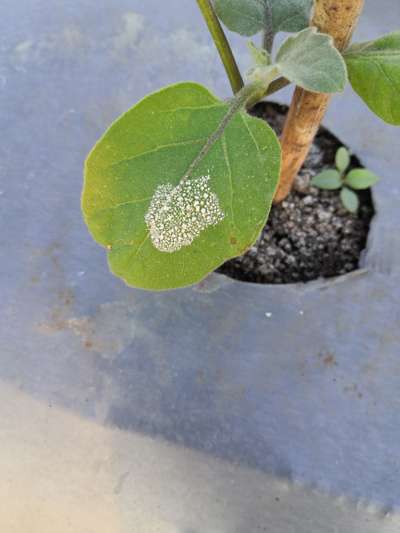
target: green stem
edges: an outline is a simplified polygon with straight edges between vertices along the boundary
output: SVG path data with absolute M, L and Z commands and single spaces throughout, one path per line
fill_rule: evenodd
M 234 94 L 238 93 L 243 87 L 244 83 L 230 46 L 216 14 L 210 0 L 197 0 L 197 3 L 207 25 L 216 47 L 218 51 L 227 74 Z

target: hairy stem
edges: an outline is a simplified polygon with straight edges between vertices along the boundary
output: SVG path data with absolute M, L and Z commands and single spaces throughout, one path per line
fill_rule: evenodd
M 271 5 L 268 1 L 266 4 L 266 11 L 267 9 L 265 21 L 266 23 L 266 27 L 263 34 L 263 46 L 265 50 L 269 53 L 271 53 L 273 48 L 274 40 L 274 34 L 272 24 L 272 10 Z
M 264 49 L 270 53 L 272 52 L 274 40 L 274 34 L 267 30 L 265 30 L 263 36 L 263 45 Z
M 212 5 L 210 0 L 197 0 L 197 3 L 207 25 L 220 56 L 231 85 L 234 94 L 238 93 L 243 87 L 244 83 L 232 51 L 227 39 Z
M 282 150 L 282 166 L 280 180 L 274 201 L 279 202 L 286 198 L 292 187 L 295 178 L 305 160 L 329 104 L 331 96 L 326 94 L 312 93 L 299 88 L 296 88 L 284 128 L 281 140 Z M 334 39 L 336 45 L 339 50 L 346 48 L 350 40 L 363 8 L 364 0 L 316 0 L 314 16 L 311 25 L 317 27 L 321 32 L 330 34 Z

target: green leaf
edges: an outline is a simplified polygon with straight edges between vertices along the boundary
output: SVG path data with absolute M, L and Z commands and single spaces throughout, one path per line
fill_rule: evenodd
M 370 171 L 366 169 L 360 169 L 362 168 L 352 170 L 348 173 L 344 181 L 346 185 L 350 186 L 352 188 L 357 190 L 366 189 L 374 185 L 378 182 L 380 178 Z
M 268 3 L 272 12 L 273 25 L 273 31 L 276 33 L 280 31 L 287 32 L 297 32 L 309 26 L 313 4 L 313 0 L 267 0 Z
M 277 56 L 277 65 L 282 75 L 299 86 L 309 91 L 325 93 L 333 93 L 343 91 L 347 81 L 346 66 L 342 56 L 335 47 L 331 36 L 317 32 L 317 28 L 308 28 L 288 38 L 281 47 Z
M 361 97 L 372 111 L 387 123 L 400 126 L 400 30 L 375 40 L 351 46 L 345 53 L 345 58 L 347 65 L 351 84 L 356 93 Z
M 341 177 L 338 171 L 333 169 L 329 169 L 324 171 L 317 175 L 313 177 L 311 181 L 311 185 L 317 187 L 321 189 L 332 190 L 338 189 L 342 187 Z
M 250 36 L 254 35 L 265 28 L 274 35 L 280 31 L 289 32 L 296 32 L 301 30 L 309 25 L 313 0 L 214 0 L 215 9 L 219 18 L 230 30 L 243 35 Z
M 359 200 L 357 194 L 355 193 L 350 189 L 346 187 L 343 187 L 340 194 L 341 200 L 344 206 L 348 211 L 352 213 L 356 213 L 358 211 L 359 205 Z
M 342 147 L 337 150 L 335 158 L 335 161 L 337 169 L 342 173 L 346 171 L 350 164 L 350 154 L 348 150 L 344 147 Z
M 257 47 L 253 42 L 249 41 L 248 43 L 248 47 L 254 62 L 257 67 L 265 67 L 271 65 L 271 57 L 270 55 L 265 49 Z
M 230 122 L 219 139 L 214 142 L 206 156 L 199 160 L 199 155 L 223 122 L 230 107 L 230 103 L 222 102 L 201 85 L 188 82 L 170 86 L 148 96 L 119 118 L 108 130 L 90 153 L 86 162 L 82 206 L 85 220 L 94 239 L 108 249 L 109 264 L 112 272 L 132 286 L 148 289 L 159 290 L 181 287 L 196 283 L 228 259 L 240 255 L 254 243 L 266 221 L 279 176 L 280 166 L 280 145 L 273 131 L 264 121 L 251 117 L 244 112 L 237 113 Z M 187 170 L 194 165 L 190 176 Z
M 265 0 L 214 0 L 214 4 L 217 15 L 227 28 L 241 35 L 250 36 L 254 35 L 259 32 L 264 28 L 265 20 Z

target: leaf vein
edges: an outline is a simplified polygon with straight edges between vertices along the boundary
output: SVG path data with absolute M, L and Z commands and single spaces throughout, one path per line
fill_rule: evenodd
M 232 171 L 231 166 L 229 160 L 228 150 L 226 140 L 226 134 L 224 134 L 221 139 L 222 143 L 222 147 L 224 156 L 225 163 L 228 171 L 229 182 L 230 186 L 230 205 L 232 225 L 237 231 L 237 226 L 235 222 L 234 212 L 233 205 L 233 198 L 234 194 L 232 176 Z
M 132 205 L 142 203 L 146 201 L 151 200 L 152 196 L 146 198 L 131 200 L 112 205 L 108 207 L 96 209 L 93 210 L 95 211 L 103 211 L 114 210 L 127 205 Z
M 249 127 L 247 122 L 245 118 L 241 113 L 240 116 L 245 126 L 248 131 L 251 138 L 256 148 L 257 154 L 258 160 L 259 158 L 260 163 L 262 163 L 262 155 L 257 142 L 253 134 L 253 133 Z
M 188 106 L 183 106 L 165 110 L 161 110 L 157 111 L 157 114 L 163 114 L 179 112 L 188 110 L 191 111 L 201 111 L 207 109 L 211 109 L 221 107 L 223 104 L 223 102 L 219 102 L 217 103 L 208 105 Z
M 161 145 L 156 148 L 146 151 L 140 153 L 113 163 L 108 168 L 112 168 L 123 163 L 137 159 L 150 154 L 156 153 L 165 149 L 183 146 L 188 146 L 198 144 L 205 141 L 207 138 L 202 138 L 198 139 Z

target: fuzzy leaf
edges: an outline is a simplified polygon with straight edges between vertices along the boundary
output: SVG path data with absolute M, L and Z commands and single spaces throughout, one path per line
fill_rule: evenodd
M 296 32 L 301 30 L 308 26 L 311 14 L 313 0 L 214 0 L 214 5 L 218 16 L 221 20 L 230 30 L 245 36 L 252 36 L 264 29 L 268 29 L 274 35 L 280 31 L 291 32 Z
M 271 57 L 270 55 L 265 49 L 257 47 L 253 42 L 249 41 L 248 43 L 248 47 L 254 62 L 257 67 L 265 67 L 271 65 Z
M 278 33 L 279 31 L 288 32 L 297 32 L 309 26 L 313 4 L 313 0 L 266 0 L 267 15 L 268 17 L 268 12 L 272 12 L 272 29 L 274 33 Z
M 378 182 L 380 178 L 370 171 L 366 169 L 354 169 L 349 172 L 344 180 L 345 184 L 356 190 L 366 189 L 373 186 Z
M 250 36 L 254 35 L 259 32 L 264 28 L 265 20 L 265 4 L 264 0 L 214 0 L 215 9 L 218 16 L 228 29 L 241 35 Z
M 350 189 L 346 187 L 343 187 L 340 194 L 341 200 L 344 206 L 348 211 L 352 213 L 356 213 L 358 211 L 359 205 L 359 200 L 357 194 L 355 193 Z
M 350 164 L 350 154 L 348 150 L 344 147 L 342 147 L 337 150 L 335 158 L 335 161 L 337 169 L 342 173 L 346 171 Z
M 264 121 L 251 117 L 243 112 L 237 113 L 207 154 L 194 168 L 188 179 L 182 180 L 208 140 L 219 127 L 229 108 L 229 104 L 218 99 L 203 86 L 187 82 L 170 86 L 148 96 L 123 115 L 110 127 L 91 152 L 86 162 L 82 206 L 85 220 L 94 239 L 108 249 L 109 264 L 112 272 L 132 286 L 156 290 L 175 288 L 196 283 L 228 259 L 240 255 L 254 243 L 265 223 L 272 201 L 280 171 L 280 146 L 274 132 Z
M 316 28 L 308 28 L 285 40 L 277 55 L 277 65 L 282 75 L 299 86 L 309 91 L 325 93 L 333 93 L 343 91 L 347 81 L 346 65 L 341 55 L 334 45 L 332 38 L 326 34 L 318 33 Z
M 351 84 L 356 93 L 362 98 L 371 110 L 383 120 L 389 124 L 400 125 L 400 30 L 375 40 L 351 46 L 344 54 L 347 65 Z
M 317 187 L 321 189 L 332 190 L 338 189 L 342 187 L 342 183 L 340 175 L 338 171 L 333 169 L 329 169 L 324 171 L 313 177 L 311 181 L 311 185 Z

